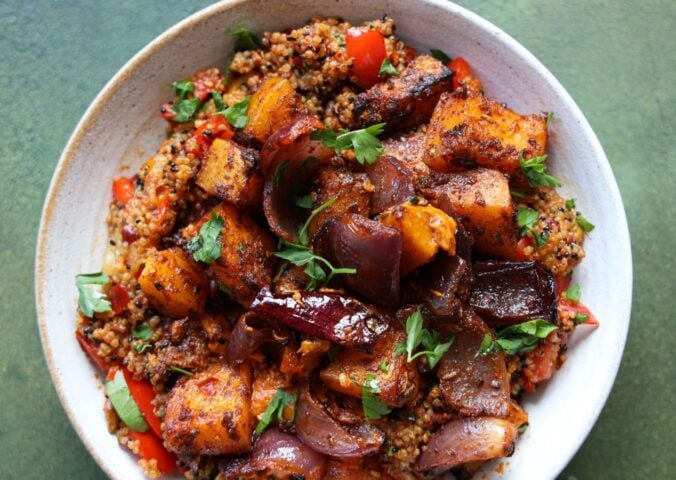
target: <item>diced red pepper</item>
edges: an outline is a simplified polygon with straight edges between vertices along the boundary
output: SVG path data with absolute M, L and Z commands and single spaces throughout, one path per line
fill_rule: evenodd
M 168 102 L 161 105 L 160 111 L 160 115 L 166 120 L 169 121 L 173 121 L 173 120 L 176 115 L 176 114 L 173 110 L 173 104 L 172 102 Z
M 559 317 L 567 314 L 578 315 L 584 315 L 588 318 L 580 324 L 596 327 L 599 326 L 599 321 L 588 308 L 579 302 L 574 302 L 564 298 L 559 298 L 557 308 Z
M 108 371 L 111 365 L 98 355 L 98 349 L 100 348 L 78 330 L 76 333 L 76 338 L 82 349 L 87 353 L 90 358 L 97 366 L 97 367 L 103 371 Z
M 146 432 L 141 432 L 131 431 L 132 437 L 139 442 L 139 453 L 141 457 L 146 460 L 156 459 L 158 469 L 164 474 L 169 474 L 177 471 L 177 459 L 174 454 L 168 451 L 164 446 L 160 438 L 150 431 Z
M 516 245 L 515 260 L 520 261 L 525 261 L 529 259 L 525 252 L 525 248 L 534 246 L 532 239 L 529 237 L 522 237 L 517 243 Z
M 136 188 L 133 178 L 125 177 L 119 177 L 114 180 L 112 185 L 113 193 L 115 199 L 118 204 L 125 204 L 135 196 Z
M 209 96 L 214 91 L 222 92 L 224 87 L 224 79 L 218 68 L 213 68 L 201 71 L 200 71 L 195 74 L 192 79 L 194 86 L 194 96 L 198 98 L 203 103 Z
M 115 284 L 108 292 L 108 297 L 110 300 L 113 312 L 117 314 L 121 313 L 127 310 L 130 297 L 127 290 L 124 286 L 120 284 Z
M 347 56 L 353 59 L 353 71 L 358 83 L 362 88 L 367 89 L 382 80 L 379 76 L 380 67 L 387 54 L 385 46 L 385 39 L 382 34 L 372 29 L 358 28 L 349 28 L 346 37 Z
M 530 392 L 534 391 L 537 384 L 549 379 L 553 375 L 556 370 L 560 348 L 560 344 L 553 342 L 557 332 L 553 332 L 546 340 L 533 350 L 526 354 L 528 360 L 526 366 L 523 371 L 524 388 Z
M 471 68 L 469 64 L 464 58 L 460 57 L 455 57 L 447 66 L 453 71 L 453 75 L 452 86 L 453 90 L 457 89 L 461 84 L 462 81 L 468 80 L 472 78 L 472 72 Z
M 228 139 L 232 138 L 234 132 L 230 126 L 229 122 L 221 114 L 208 119 L 198 128 L 193 131 L 193 136 L 197 144 L 197 150 L 190 153 L 201 156 L 206 152 L 213 142 L 215 138 Z

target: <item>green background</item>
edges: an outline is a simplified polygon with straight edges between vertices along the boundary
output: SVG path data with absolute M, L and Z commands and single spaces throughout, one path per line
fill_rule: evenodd
M 631 228 L 635 278 L 632 321 L 624 358 L 615 387 L 597 425 L 561 478 L 565 480 L 644 478 L 649 479 L 675 478 L 676 415 L 673 411 L 676 345 L 671 316 L 676 308 L 674 266 L 676 174 L 676 3 L 672 0 L 606 1 L 467 0 L 458 2 L 502 28 L 533 52 L 567 88 L 591 123 L 605 149 L 620 186 Z M 103 1 L 3 0 L 0 5 L 0 120 L 0 288 L 2 320 L 0 334 L 0 479 L 28 479 L 105 478 L 71 428 L 56 396 L 41 352 L 33 298 L 33 261 L 40 210 L 53 171 L 61 151 L 80 116 L 108 79 L 137 51 L 169 26 L 211 2 L 205 0 Z M 574 391 L 570 408 L 575 409 Z

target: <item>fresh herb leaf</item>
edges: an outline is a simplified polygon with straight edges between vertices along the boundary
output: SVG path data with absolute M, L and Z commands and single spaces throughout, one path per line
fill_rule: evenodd
M 390 368 L 390 366 L 388 362 L 384 359 L 382 359 L 379 365 L 380 370 L 385 373 L 389 372 Z
M 321 141 L 324 145 L 335 150 L 336 154 L 349 149 L 353 149 L 357 160 L 360 164 L 374 164 L 383 150 L 382 144 L 377 136 L 383 132 L 385 123 L 377 123 L 366 128 L 352 131 L 342 130 L 337 134 L 329 129 L 313 131 L 311 135 L 312 139 Z
M 423 317 L 419 310 L 417 310 L 407 318 L 405 327 L 407 335 L 405 346 L 396 345 L 395 354 L 400 354 L 407 353 L 407 361 L 410 362 L 416 358 L 424 355 L 427 358 L 430 368 L 434 368 L 443 355 L 452 345 L 453 339 L 445 343 L 441 342 L 436 332 L 431 332 L 423 327 Z M 414 353 L 421 344 L 425 349 Z
M 531 351 L 536 348 L 540 341 L 546 338 L 549 334 L 558 328 L 542 319 L 535 319 L 508 327 L 497 332 L 495 338 L 489 333 L 485 334 L 481 344 L 475 355 L 487 355 L 495 352 L 502 351 L 510 355 L 518 353 Z
M 212 94 L 212 98 L 214 101 L 214 105 L 217 111 L 221 111 L 225 109 L 226 108 L 221 93 L 217 91 L 213 91 Z
M 581 287 L 579 283 L 576 283 L 571 287 L 563 293 L 564 297 L 575 302 L 579 302 L 581 298 Z
M 191 252 L 194 260 L 209 264 L 213 262 L 220 257 L 221 251 L 221 244 L 218 240 L 224 225 L 224 218 L 212 212 L 209 220 L 203 224 L 198 235 L 192 238 L 187 245 L 187 249 Z
M 143 353 L 147 350 L 151 348 L 151 344 L 147 343 L 142 343 L 138 344 L 135 344 L 134 346 L 134 350 L 138 353 Z
M 216 115 L 221 115 L 225 117 L 234 128 L 245 128 L 249 121 L 247 113 L 250 100 L 250 96 L 246 96 L 244 99 L 216 113 Z
M 169 369 L 175 372 L 183 374 L 184 375 L 191 376 L 195 375 L 190 371 L 177 366 L 171 365 L 170 364 Z
M 191 99 L 187 99 L 181 100 L 172 107 L 172 110 L 175 114 L 172 120 L 179 123 L 191 121 L 192 120 L 200 105 L 200 102 L 198 98 L 193 98 Z
M 376 395 L 380 392 L 380 388 L 377 382 L 376 377 L 373 373 L 366 374 L 366 377 L 362 389 L 362 401 L 363 411 L 366 423 L 370 423 L 370 421 L 379 419 L 391 412 L 390 408 Z
M 573 199 L 568 199 L 565 204 L 566 209 L 571 210 L 575 209 L 576 205 L 576 201 L 573 197 Z
M 312 211 L 310 215 L 300 230 L 298 234 L 298 241 L 303 245 L 309 245 L 309 239 L 307 231 L 311 222 L 315 217 L 319 213 L 327 208 L 331 205 L 336 201 L 337 197 L 332 197 L 324 203 Z
M 148 323 L 143 323 L 132 330 L 132 338 L 146 341 L 149 340 L 153 333 L 152 329 Z
M 87 287 L 93 285 L 104 285 L 109 282 L 109 278 L 105 273 L 99 272 L 97 273 L 81 274 L 76 276 L 76 285 L 79 295 L 78 301 L 81 312 L 88 317 L 92 317 L 95 312 L 107 312 L 112 310 L 110 302 L 105 294 L 97 290 Z
M 510 193 L 512 197 L 519 199 L 521 199 L 525 197 L 525 193 L 521 190 L 517 189 L 510 189 Z
M 554 112 L 552 111 L 548 111 L 546 114 L 546 126 L 549 127 L 554 116 Z
M 439 49 L 434 48 L 430 48 L 430 53 L 432 57 L 440 61 L 446 65 L 452 61 L 452 58 L 443 51 Z
M 527 429 L 529 427 L 529 423 L 527 422 L 519 426 L 517 430 L 519 434 L 523 434 Z
M 195 89 L 194 83 L 188 80 L 184 80 L 180 81 L 172 82 L 172 89 L 175 94 L 179 99 L 179 100 L 183 100 L 187 98 L 188 94 L 193 93 Z
M 257 436 L 263 433 L 263 432 L 275 418 L 279 421 L 284 421 L 283 412 L 288 405 L 294 405 L 293 408 L 292 417 L 289 421 L 293 422 L 295 415 L 295 404 L 298 396 L 294 393 L 290 393 L 282 389 L 278 389 L 263 413 L 259 422 L 256 427 L 255 432 Z
M 394 355 L 402 355 L 406 353 L 407 351 L 406 343 L 407 342 L 403 341 L 398 343 L 395 347 L 394 351 Z
M 583 215 L 578 212 L 576 219 L 577 224 L 583 229 L 585 233 L 588 233 L 592 231 L 595 227 L 595 225 L 588 221 Z
M 246 27 L 240 27 L 229 31 L 230 34 L 236 37 L 234 49 L 237 52 L 241 51 L 261 49 L 263 46 L 261 38 L 257 33 Z
M 307 195 L 300 197 L 296 197 L 295 200 L 295 205 L 301 208 L 308 209 L 312 209 L 314 201 L 311 194 L 307 194 Z
M 399 73 L 388 58 L 386 57 L 381 64 L 378 75 L 380 77 L 392 76 L 397 77 L 399 76 Z
M 148 426 L 131 394 L 123 374 L 122 370 L 117 370 L 112 380 L 107 380 L 105 387 L 106 395 L 110 400 L 117 414 L 124 424 L 133 431 L 144 432 L 148 431 Z
M 287 159 L 278 164 L 275 170 L 273 177 L 275 186 L 279 186 L 283 181 L 285 172 L 289 164 L 289 160 Z
M 580 324 L 584 323 L 589 319 L 589 315 L 584 314 L 580 313 L 577 313 L 574 317 L 573 321 L 574 319 L 575 324 Z
M 546 244 L 547 241 L 549 237 L 549 233 L 545 232 L 539 234 L 535 232 L 532 232 L 537 248 L 539 248 Z
M 521 169 L 531 187 L 545 186 L 556 187 L 562 186 L 562 183 L 554 177 L 546 173 L 546 167 L 545 162 L 547 158 L 546 153 L 545 155 L 533 157 L 527 160 L 520 158 Z
M 519 208 L 517 212 L 517 223 L 520 228 L 520 235 L 523 236 L 530 232 L 537 222 L 538 218 L 538 211 L 528 208 Z

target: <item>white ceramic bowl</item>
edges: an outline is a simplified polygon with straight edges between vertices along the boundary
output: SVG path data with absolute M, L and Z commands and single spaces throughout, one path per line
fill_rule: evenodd
M 111 179 L 124 164 L 134 168 L 155 151 L 166 132 L 165 122 L 157 115 L 159 105 L 171 96 L 170 83 L 200 69 L 214 65 L 222 67 L 233 45 L 225 30 L 244 24 L 258 31 L 278 30 L 303 24 L 313 15 L 340 16 L 354 22 L 390 15 L 396 20 L 398 35 L 416 47 L 436 47 L 467 58 L 484 84 L 488 97 L 503 101 L 519 112 L 555 111 L 549 147 L 552 171 L 565 182 L 564 195 L 577 198 L 578 206 L 597 226 L 585 244 L 588 256 L 576 271 L 575 280 L 582 284 L 584 301 L 600 319 L 601 327 L 593 331 L 583 326 L 571 339 L 568 362 L 542 390 L 524 400 L 530 416 L 530 427 L 518 442 L 515 454 L 503 462 L 504 474 L 495 474 L 495 463 L 484 468 L 488 475 L 503 479 L 553 479 L 571 459 L 594 424 L 611 389 L 622 354 L 630 315 L 632 278 L 630 245 L 625 215 L 616 183 L 600 144 L 580 110 L 562 86 L 536 58 L 507 34 L 469 11 L 448 2 L 433 0 L 296 0 L 280 2 L 231 0 L 219 3 L 197 13 L 168 30 L 131 59 L 102 90 L 78 124 L 63 153 L 52 180 L 42 216 L 36 260 L 36 294 L 39 325 L 45 354 L 59 397 L 77 433 L 104 471 L 113 479 L 143 479 L 135 458 L 118 445 L 114 436 L 108 435 L 101 409 L 104 395 L 93 368 L 73 336 L 76 305 L 75 274 L 100 270 L 106 238 L 105 218 L 110 197 Z

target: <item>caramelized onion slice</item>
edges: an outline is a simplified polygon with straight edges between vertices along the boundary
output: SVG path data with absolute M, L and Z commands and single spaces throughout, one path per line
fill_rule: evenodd
M 273 339 L 272 330 L 267 322 L 263 321 L 251 312 L 246 312 L 240 316 L 232 332 L 227 352 L 227 359 L 230 364 L 241 364 L 265 342 Z
M 313 238 L 314 249 L 328 259 L 337 267 L 355 268 L 357 273 L 353 275 L 345 275 L 341 279 L 347 287 L 382 305 L 395 306 L 399 305 L 400 267 L 402 248 L 402 236 L 398 230 L 357 214 L 347 214 L 327 220 Z
M 287 476 L 302 478 L 306 480 L 321 480 L 326 469 L 327 459 L 323 454 L 317 452 L 302 442 L 294 435 L 283 433 L 274 429 L 265 432 L 256 442 L 251 453 L 250 467 L 254 470 L 260 472 L 264 472 L 267 476 L 275 478 L 287 478 Z
M 511 455 L 514 447 L 514 440 L 517 430 L 514 424 L 504 419 L 489 417 L 481 417 L 475 418 L 468 417 L 448 422 L 431 436 L 426 449 L 419 457 L 417 463 L 418 470 L 427 474 L 439 474 L 457 466 L 468 462 L 483 461 Z
M 413 184 L 414 174 L 401 160 L 391 156 L 385 155 L 380 157 L 375 164 L 366 165 L 365 169 L 370 179 L 374 186 L 374 190 L 371 195 L 370 212 L 372 215 L 381 213 L 388 208 L 402 203 L 408 199 L 415 195 L 414 182 Z
M 266 286 L 258 294 L 249 308 L 263 318 L 282 324 L 313 336 L 345 346 L 369 350 L 378 338 L 388 327 L 387 320 L 376 310 L 347 295 L 333 292 L 299 292 L 283 295 L 274 295 Z
M 294 241 L 296 237 L 297 221 L 293 205 L 293 197 L 319 166 L 334 155 L 334 151 L 324 146 L 322 142 L 310 139 L 310 135 L 313 131 L 324 128 L 320 120 L 312 115 L 301 115 L 292 119 L 268 138 L 261 151 L 261 168 L 265 177 L 264 194 L 264 213 L 272 231 L 286 241 Z
M 321 453 L 335 457 L 362 457 L 378 451 L 384 442 L 385 437 L 382 431 L 375 426 L 365 424 L 349 428 L 342 425 L 330 416 L 312 396 L 306 387 L 301 394 L 296 407 L 296 414 L 295 423 L 298 436 L 302 442 Z

